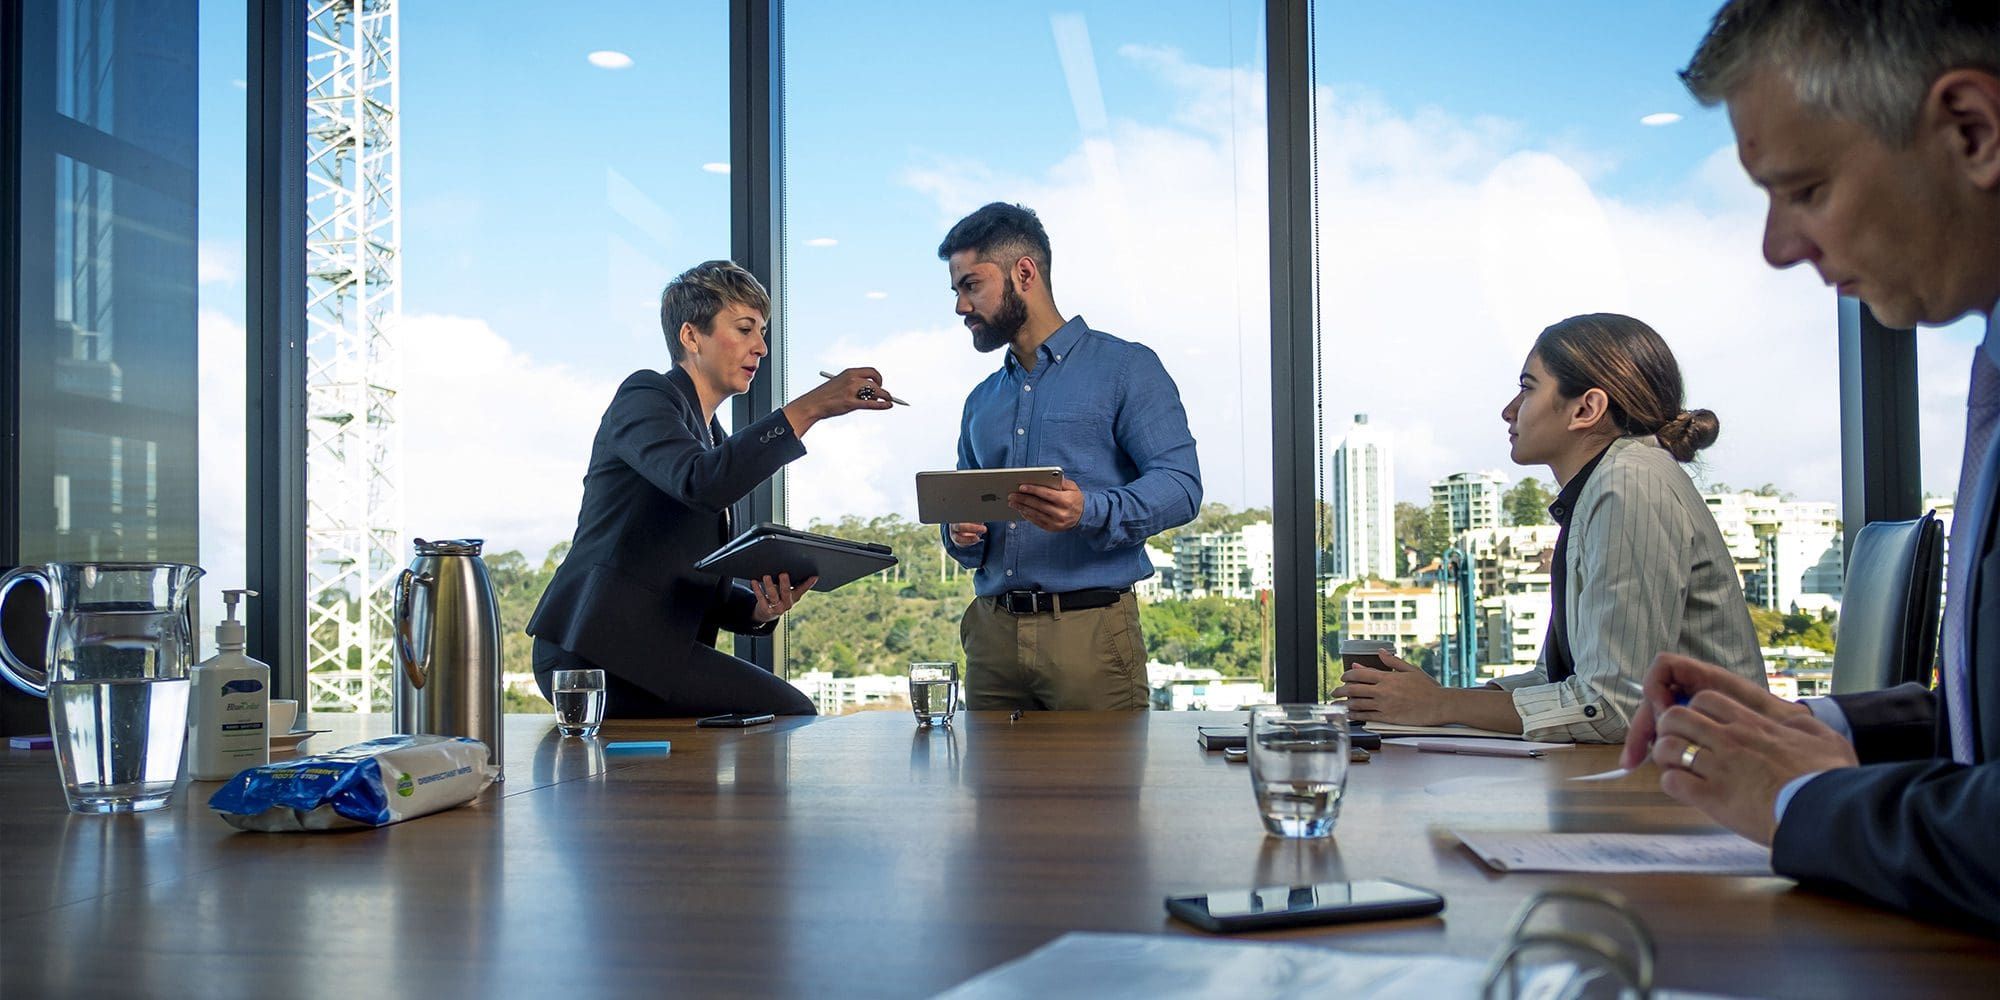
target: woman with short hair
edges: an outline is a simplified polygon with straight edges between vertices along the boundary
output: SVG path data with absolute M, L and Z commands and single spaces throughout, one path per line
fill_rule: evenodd
M 727 437 L 715 415 L 726 399 L 748 390 L 769 352 L 765 333 L 772 303 L 757 278 L 729 260 L 700 264 L 675 278 L 661 294 L 661 321 L 672 363 L 665 372 L 641 370 L 624 380 L 607 408 L 593 442 L 575 538 L 526 629 L 534 637 L 533 672 L 546 697 L 554 670 L 602 668 L 607 674 L 606 718 L 698 716 L 727 713 L 815 714 L 811 700 L 774 673 L 715 648 L 720 629 L 754 635 L 766 634 L 815 581 L 783 577 L 744 582 L 695 570 L 694 564 L 734 535 L 729 508 L 784 465 L 806 453 L 801 439 L 816 422 L 860 409 L 887 410 L 891 404 L 875 368 L 850 368 Z

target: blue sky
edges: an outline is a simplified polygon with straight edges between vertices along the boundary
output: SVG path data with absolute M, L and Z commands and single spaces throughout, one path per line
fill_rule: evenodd
M 1466 468 L 1508 468 L 1498 419 L 1525 337 L 1568 312 L 1619 307 L 1654 322 L 1683 355 L 1693 403 L 1722 409 L 1726 428 L 1709 476 L 1742 485 L 1771 481 L 1828 500 L 1837 464 L 1830 297 L 1805 273 L 1770 274 L 1756 258 L 1757 198 L 1733 168 L 1726 119 L 1692 104 L 1674 77 L 1712 15 L 1714 0 L 1530 3 L 1415 0 L 1394 4 L 1322 4 L 1317 13 L 1323 132 L 1330 439 L 1348 412 L 1368 411 L 1398 432 L 1398 496 L 1420 498 L 1428 480 Z M 947 465 L 963 392 L 998 359 L 973 355 L 954 316 L 934 245 L 956 215 L 988 199 L 1029 200 L 1051 226 L 1059 304 L 1114 332 L 1155 345 L 1189 397 L 1211 498 L 1239 506 L 1268 503 L 1269 452 L 1260 1 L 1171 0 L 999 8 L 947 3 L 795 3 L 787 16 L 792 393 L 819 367 L 872 362 L 920 406 L 864 427 L 857 418 L 815 433 L 794 473 L 794 518 L 910 508 L 909 473 Z M 414 531 L 448 517 L 532 552 L 566 536 L 595 416 L 625 372 L 666 364 L 654 310 L 659 286 L 681 267 L 728 252 L 728 121 L 726 4 L 616 1 L 550 11 L 544 3 L 402 4 L 402 196 L 409 504 Z M 203 4 L 203 299 L 219 323 L 242 321 L 242 4 Z M 1948 491 L 1967 334 L 1924 334 L 1926 472 Z M 627 54 L 629 68 L 601 69 L 585 57 L 598 49 Z M 1663 111 L 1685 118 L 1656 128 L 1639 119 Z

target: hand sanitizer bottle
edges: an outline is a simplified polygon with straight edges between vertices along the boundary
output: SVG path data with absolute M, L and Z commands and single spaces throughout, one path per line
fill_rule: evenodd
M 215 627 L 219 653 L 193 667 L 190 721 L 190 761 L 192 776 L 199 781 L 229 779 L 241 770 L 269 762 L 268 704 L 271 673 L 269 666 L 244 654 L 246 627 L 236 618 L 238 599 L 257 596 L 255 590 L 223 590 L 227 619 Z

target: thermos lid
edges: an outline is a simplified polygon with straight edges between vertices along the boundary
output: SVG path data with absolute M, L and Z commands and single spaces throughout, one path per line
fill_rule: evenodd
M 481 554 L 484 539 L 453 539 L 430 541 L 417 537 L 414 542 L 417 556 L 477 556 Z

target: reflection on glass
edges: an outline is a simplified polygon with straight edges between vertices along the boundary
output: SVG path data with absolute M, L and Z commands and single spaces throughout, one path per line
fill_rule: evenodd
M 23 560 L 164 560 L 192 562 L 196 559 L 195 72 L 195 14 L 191 7 L 63 1 L 26 7 L 22 19 L 21 239 L 21 366 L 4 377 L 17 380 L 21 409 L 19 524 Z
M 961 411 L 968 392 L 1002 363 L 1000 354 L 979 354 L 954 308 L 948 268 L 935 251 L 951 224 L 988 201 L 1024 204 L 1037 212 L 1054 245 L 1048 283 L 1066 315 L 1154 350 L 1179 389 L 1196 443 L 1206 503 L 1194 522 L 1153 537 L 1145 548 L 1154 573 L 1137 584 L 1153 707 L 1223 709 L 1272 700 L 1268 629 L 1273 559 L 1261 5 L 1173 1 L 1015 10 L 993 19 L 951 6 L 796 4 L 787 8 L 786 73 L 788 264 L 784 373 L 794 388 L 815 383 L 816 373 L 867 364 L 881 369 L 887 389 L 917 401 L 874 422 L 816 430 L 808 456 L 786 468 L 787 518 L 794 526 L 892 545 L 901 562 L 891 573 L 809 598 L 787 617 L 781 669 L 827 713 L 907 706 L 902 665 L 914 660 L 963 660 L 958 621 L 973 597 L 973 574 L 945 555 L 938 527 L 916 523 L 915 472 L 955 468 Z M 968 59 L 991 63 L 1009 99 L 982 101 L 940 81 L 963 79 Z M 894 37 L 895 59 L 855 61 L 851 53 Z

